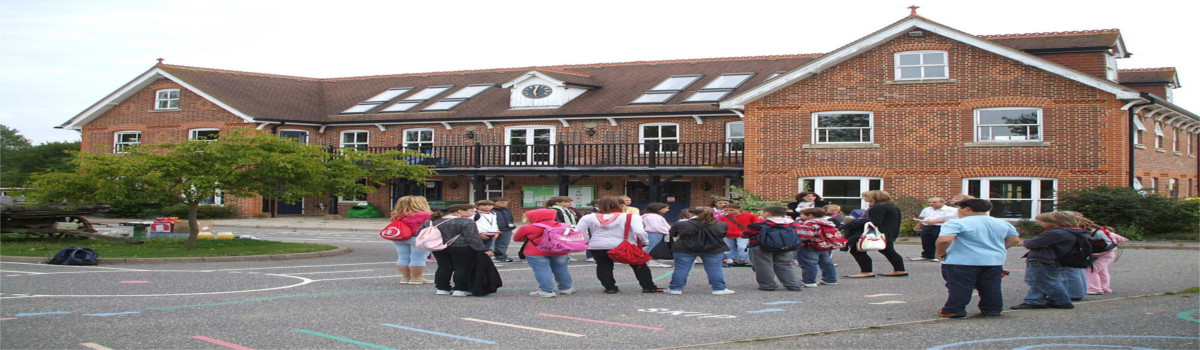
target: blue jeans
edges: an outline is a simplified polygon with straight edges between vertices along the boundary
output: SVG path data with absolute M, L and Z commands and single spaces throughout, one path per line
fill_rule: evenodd
M 948 314 L 961 315 L 967 314 L 966 308 L 972 298 L 972 290 L 978 290 L 980 298 L 978 306 L 983 315 L 991 316 L 1000 315 L 1003 308 L 1003 299 L 1001 289 L 1003 266 L 985 266 L 963 265 L 941 264 L 942 275 L 948 292 L 948 299 L 941 311 Z
M 1088 282 L 1087 277 L 1087 268 L 1081 268 L 1063 267 L 1064 287 L 1066 288 L 1068 295 L 1071 299 L 1083 299 L 1086 295 Z
M 832 251 L 821 251 L 806 246 L 801 248 L 796 251 L 799 258 L 799 264 L 802 270 L 801 277 L 802 283 L 807 284 L 812 284 L 817 283 L 816 279 L 819 270 L 823 282 L 830 283 L 837 283 L 837 272 L 831 257 Z
M 510 230 L 508 231 L 502 231 L 494 238 L 488 241 L 487 242 L 488 248 L 493 250 L 494 258 L 502 259 L 503 258 L 507 258 L 507 250 L 514 232 Z
M 396 248 L 398 255 L 397 266 L 426 266 L 426 260 L 430 253 L 414 246 L 416 238 L 414 237 L 407 240 L 401 241 L 392 241 Z
M 677 291 L 681 291 L 686 286 L 688 278 L 696 257 L 699 256 L 703 262 L 704 268 L 707 275 L 708 281 L 713 291 L 717 291 L 726 289 L 722 268 L 722 253 L 701 254 L 674 252 L 674 271 L 669 285 L 669 289 Z
M 1028 304 L 1041 305 L 1067 305 L 1071 304 L 1064 282 L 1063 271 L 1063 267 L 1048 265 L 1027 265 L 1027 267 L 1024 280 L 1030 289 L 1023 301 Z
M 650 252 L 654 247 L 665 240 L 665 234 L 652 232 L 647 232 L 649 239 L 649 244 L 643 249 L 647 252 Z
M 569 272 L 568 267 L 569 258 L 567 255 L 555 256 L 547 256 L 527 255 L 526 260 L 533 270 L 539 289 L 544 292 L 555 292 L 556 288 L 555 282 L 557 281 L 557 290 L 566 290 L 572 288 L 573 280 Z
M 730 259 L 745 260 L 749 260 L 748 249 L 749 238 L 722 238 L 730 250 L 724 253 L 724 258 Z

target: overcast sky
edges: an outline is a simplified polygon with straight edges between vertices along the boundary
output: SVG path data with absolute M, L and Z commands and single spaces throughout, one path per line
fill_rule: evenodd
M 908 16 L 910 4 L 921 6 L 917 13 L 931 20 L 975 35 L 1120 28 L 1132 58 L 1117 61 L 1120 68 L 1177 67 L 1185 88 L 1176 90 L 1176 104 L 1200 113 L 1200 89 L 1188 92 L 1188 77 L 1200 77 L 1200 45 L 1195 45 L 1200 26 L 1194 11 L 1178 7 L 1179 1 L 1043 1 L 880 0 L 866 1 L 663 1 L 647 0 L 572 1 L 268 1 L 264 0 L 144 1 L 0 0 L 0 123 L 17 130 L 34 143 L 80 140 L 78 132 L 53 129 L 152 67 L 160 57 L 171 64 L 319 78 L 547 65 L 828 52 Z

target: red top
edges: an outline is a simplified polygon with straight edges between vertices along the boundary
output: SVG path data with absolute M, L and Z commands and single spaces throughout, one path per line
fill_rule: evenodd
M 721 217 L 719 220 L 727 223 L 728 227 L 725 238 L 744 238 L 743 227 L 749 229 L 750 224 L 764 220 L 757 215 L 747 212 L 743 212 L 735 216 L 726 215 Z
M 398 220 L 401 221 L 412 229 L 412 232 L 414 232 L 414 236 L 418 233 L 422 225 L 431 217 L 431 213 L 427 212 L 414 212 L 410 214 L 399 218 Z
M 537 248 L 537 244 L 541 242 L 541 239 L 545 229 L 531 224 L 521 226 L 514 234 L 512 240 L 517 242 L 528 241 L 524 246 L 523 252 L 525 255 L 542 256 L 560 256 L 567 255 L 570 253 L 565 253 L 555 254 L 542 251 Z M 562 224 L 555 221 L 556 212 L 551 209 L 536 209 L 525 213 L 531 222 L 553 227 Z

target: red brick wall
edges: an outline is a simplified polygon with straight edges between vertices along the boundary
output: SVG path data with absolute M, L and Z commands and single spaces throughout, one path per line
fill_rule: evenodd
M 1200 147 L 1200 142 L 1195 134 L 1189 134 L 1184 129 L 1179 129 L 1178 151 L 1173 147 L 1175 126 L 1165 123 L 1161 125 L 1164 135 L 1161 148 L 1155 148 L 1155 121 L 1145 118 L 1140 119 L 1146 127 L 1140 139 L 1139 147 L 1135 149 L 1135 176 L 1140 177 L 1143 186 L 1148 190 L 1161 194 L 1172 195 L 1168 188 L 1169 179 L 1176 179 L 1179 188 L 1176 192 L 1177 197 L 1195 196 L 1200 195 L 1200 188 L 1196 187 L 1200 182 L 1197 176 L 1197 157 L 1200 153 L 1196 147 Z M 1151 178 L 1157 179 L 1157 188 L 1152 188 Z M 1188 137 L 1192 138 L 1189 151 Z
M 1037 55 L 1038 57 L 1067 67 L 1102 79 L 1107 79 L 1106 68 L 1106 53 L 1100 52 L 1086 52 L 1084 53 L 1069 53 L 1041 54 Z

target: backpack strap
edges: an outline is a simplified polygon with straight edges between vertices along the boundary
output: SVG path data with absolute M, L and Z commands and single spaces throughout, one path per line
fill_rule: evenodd
M 737 221 L 735 217 L 731 217 L 727 216 L 727 219 L 728 217 L 730 222 L 731 222 L 744 232 L 748 231 L 748 229 L 743 225 Z

